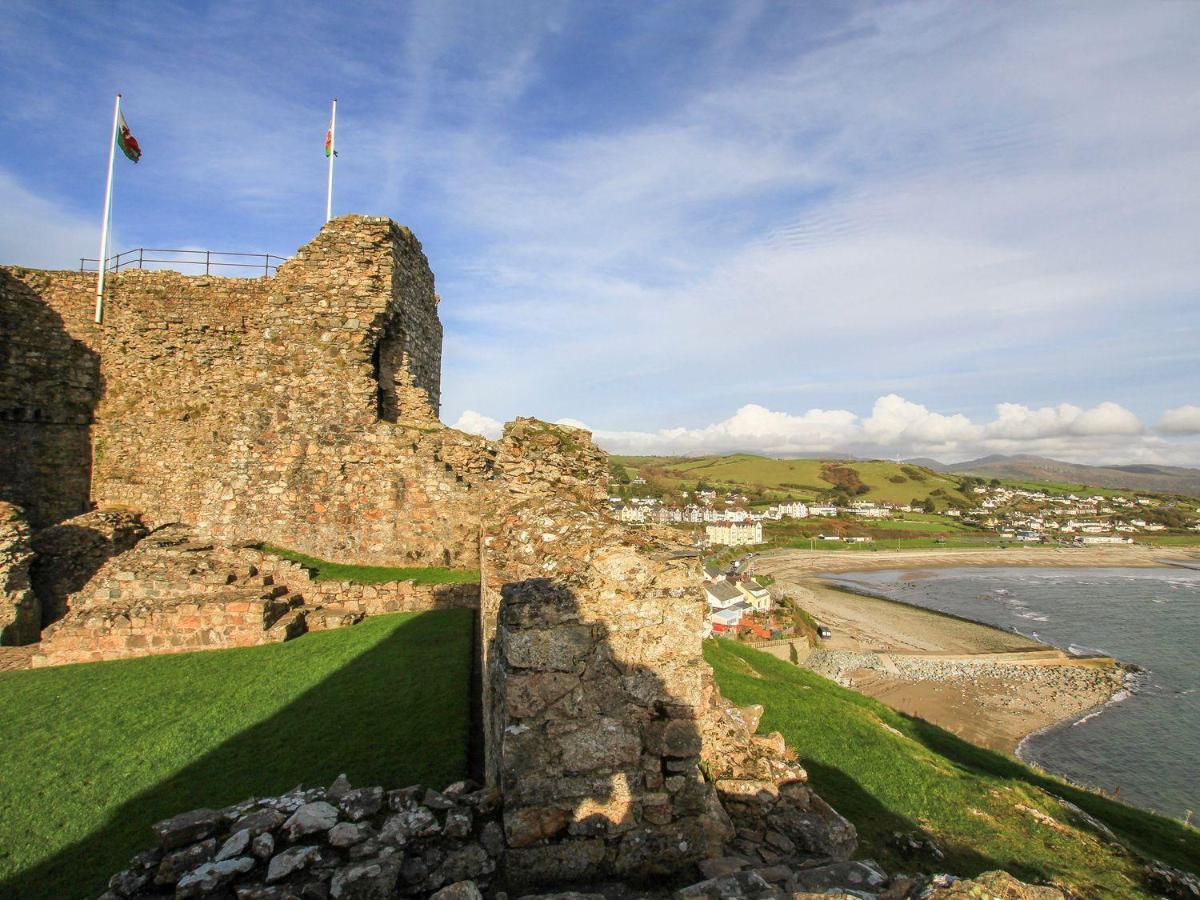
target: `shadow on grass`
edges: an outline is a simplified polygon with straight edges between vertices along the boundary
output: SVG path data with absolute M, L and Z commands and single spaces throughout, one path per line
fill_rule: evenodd
M 927 748 L 975 774 L 1026 783 L 1072 803 L 1105 823 L 1130 847 L 1146 855 L 1192 872 L 1200 871 L 1200 832 L 1183 824 L 1106 797 L 1094 791 L 1074 785 L 1033 768 L 1009 756 L 974 745 L 923 719 L 900 713 L 911 725 L 914 738 Z
M 926 835 L 926 830 L 917 822 L 885 806 L 856 780 L 841 769 L 806 758 L 803 762 L 813 788 L 842 815 L 856 825 L 860 838 L 858 857 L 871 857 L 892 865 L 887 867 L 907 872 L 921 871 L 931 873 L 936 871 L 981 872 L 1007 866 L 973 848 L 960 847 L 946 848 L 947 861 L 939 861 L 922 852 L 906 857 L 889 841 L 894 833 Z
M 397 624 L 386 636 L 281 710 L 228 740 L 148 790 L 123 802 L 89 835 L 0 884 L 0 897 L 65 898 L 102 894 L 108 877 L 126 866 L 133 854 L 152 845 L 151 823 L 199 807 L 219 808 L 252 796 L 271 796 L 295 787 L 327 784 L 344 771 L 355 785 L 396 787 L 421 782 L 438 788 L 466 776 L 468 754 L 470 645 L 464 636 L 460 660 L 448 660 L 445 650 L 447 617 L 471 617 L 468 609 L 419 614 Z M 465 636 L 472 634 L 468 622 L 456 623 Z

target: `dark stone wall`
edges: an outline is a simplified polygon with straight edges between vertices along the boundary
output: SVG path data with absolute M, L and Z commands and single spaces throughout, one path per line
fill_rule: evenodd
M 441 330 L 432 272 L 413 233 L 384 217 L 345 216 L 329 223 L 270 279 L 236 279 L 153 271 L 123 273 L 108 280 L 104 326 L 91 323 L 94 275 L 0 269 L 0 332 L 7 338 L 0 354 L 0 451 L 0 495 L 24 505 L 35 528 L 59 522 L 94 506 L 137 509 L 150 526 L 183 521 L 219 538 L 267 540 L 319 556 L 367 563 L 476 564 L 480 502 L 474 491 L 477 475 L 488 477 L 491 463 L 483 441 L 442 427 L 436 419 L 440 392 Z
M 85 277 L 72 273 L 47 273 L 0 268 L 0 497 L 23 506 L 30 525 L 35 529 L 64 520 L 88 509 L 92 461 L 91 430 L 95 408 L 103 388 L 98 353 L 89 345 L 96 335 L 89 326 Z

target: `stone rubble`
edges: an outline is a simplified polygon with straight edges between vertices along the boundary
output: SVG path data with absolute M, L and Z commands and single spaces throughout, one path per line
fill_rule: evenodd
M 133 857 L 129 867 L 113 876 L 100 900 L 131 900 L 135 898 L 236 898 L 242 900 L 336 900 L 426 897 L 455 900 L 514 897 L 523 900 L 622 900 L 630 897 L 721 900 L 738 897 L 768 900 L 841 897 L 862 900 L 950 900 L 957 897 L 995 896 L 1013 900 L 1062 900 L 1057 889 L 1025 885 L 1003 872 L 987 873 L 969 881 L 948 876 L 890 876 L 871 860 L 846 861 L 803 855 L 767 866 L 741 857 L 712 858 L 647 878 L 644 873 L 617 880 L 543 882 L 541 894 L 521 889 L 528 882 L 502 836 L 499 792 L 466 781 L 440 792 L 417 785 L 388 792 L 379 787 L 351 790 L 344 775 L 327 789 L 297 789 L 277 797 L 253 799 L 218 810 L 204 809 L 178 815 L 153 826 L 158 845 Z

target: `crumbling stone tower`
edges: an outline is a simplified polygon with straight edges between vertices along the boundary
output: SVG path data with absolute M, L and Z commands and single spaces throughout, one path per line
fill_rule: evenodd
M 251 280 L 132 270 L 111 278 L 105 325 L 91 323 L 86 298 L 93 279 L 85 273 L 0 269 L 0 303 L 7 333 L 16 336 L 0 369 L 0 458 L 0 496 L 21 504 L 36 527 L 55 523 L 94 504 L 140 509 L 150 525 L 184 521 L 220 539 L 263 539 L 321 556 L 380 562 L 476 565 L 479 516 L 474 484 L 490 467 L 479 440 L 439 427 L 442 330 L 432 274 L 420 244 L 410 231 L 383 217 L 345 216 L 333 221 L 270 278 Z

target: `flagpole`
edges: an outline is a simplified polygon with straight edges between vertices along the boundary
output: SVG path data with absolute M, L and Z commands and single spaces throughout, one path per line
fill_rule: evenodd
M 335 139 L 337 98 L 333 98 L 332 103 L 332 108 L 329 133 L 330 137 L 330 142 L 328 162 L 328 176 L 327 199 L 326 222 L 330 221 L 332 217 L 332 201 L 333 181 L 334 161 L 336 157 L 336 150 Z
M 103 295 L 110 220 L 115 152 L 122 94 L 118 93 L 115 99 L 105 195 L 104 209 L 98 266 L 95 313 L 94 321 L 98 324 L 103 321 Z

